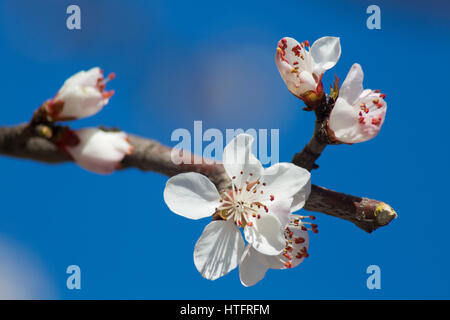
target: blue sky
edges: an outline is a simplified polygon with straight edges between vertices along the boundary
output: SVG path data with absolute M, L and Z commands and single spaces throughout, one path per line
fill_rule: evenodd
M 360 63 L 365 73 L 364 87 L 382 90 L 387 95 L 388 111 L 384 126 L 376 140 L 350 146 L 330 146 L 319 160 L 320 169 L 312 173 L 313 183 L 343 192 L 379 199 L 391 204 L 400 216 L 392 224 L 369 235 L 349 223 L 317 213 L 320 234 L 311 236 L 310 256 L 300 267 L 285 271 L 270 271 L 262 282 L 251 288 L 241 286 L 236 271 L 214 282 L 203 279 L 194 267 L 192 256 L 194 244 L 209 220 L 191 221 L 172 214 L 161 199 L 166 177 L 157 174 L 128 170 L 104 177 L 87 172 L 72 164 L 52 165 L 0 157 L 0 200 L 0 287 L 11 288 L 10 295 L 38 298 L 83 299 L 325 299 L 385 299 L 450 298 L 448 241 L 449 209 L 446 203 L 449 177 L 448 119 L 450 115 L 448 88 L 450 37 L 450 5 L 441 1 L 338 1 L 288 1 L 278 4 L 272 1 L 245 2 L 179 1 L 29 1 L 7 0 L 0 3 L 0 45 L 2 109 L 1 126 L 25 122 L 43 101 L 53 96 L 66 78 L 79 70 L 99 65 L 107 72 L 115 71 L 118 77 L 107 86 L 117 91 L 109 104 L 99 115 L 70 124 L 75 128 L 99 125 L 119 126 L 124 130 L 174 145 L 170 140 L 171 132 L 178 128 L 193 129 L 193 120 L 203 120 L 203 128 L 233 128 L 280 129 L 280 161 L 288 161 L 308 140 L 313 129 L 314 115 L 301 111 L 302 103 L 287 91 L 273 62 L 277 40 L 285 36 L 312 41 L 324 35 L 340 36 L 342 48 L 341 60 L 323 79 L 327 89 L 335 73 L 343 79 L 354 62 Z M 81 7 L 82 30 L 71 31 L 66 28 L 66 7 L 75 3 Z M 66 289 L 66 267 L 72 264 L 80 265 L 82 273 L 82 290 Z M 381 30 L 367 30 L 365 9 L 372 3 L 381 7 Z M 373 263 L 381 267 L 381 290 L 368 290 L 366 268 Z

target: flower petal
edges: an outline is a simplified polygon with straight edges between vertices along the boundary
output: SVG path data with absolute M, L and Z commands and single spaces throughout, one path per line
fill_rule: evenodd
M 260 260 L 259 256 L 262 254 L 255 250 L 251 245 L 247 245 L 243 255 L 243 258 L 239 266 L 239 271 L 240 279 L 242 284 L 247 287 L 252 286 L 259 282 L 259 281 L 263 279 L 268 269 Z
M 315 64 L 314 72 L 319 76 L 326 70 L 332 68 L 336 64 L 340 57 L 341 53 L 340 39 L 337 37 L 322 37 L 314 42 L 311 47 L 310 52 Z
M 351 105 L 355 103 L 358 98 L 359 98 L 363 91 L 363 77 L 364 77 L 362 69 L 358 63 L 353 64 L 342 85 L 339 91 L 339 97 L 344 99 Z
M 338 141 L 351 144 L 352 143 L 364 142 L 373 138 L 378 134 L 384 121 L 387 108 L 387 104 L 384 100 L 384 95 L 369 89 L 363 90 L 362 82 L 363 80 L 363 73 L 360 65 L 354 63 L 340 90 L 339 96 L 330 115 L 329 123 L 329 127 Z
M 291 204 L 291 212 L 294 212 L 300 210 L 305 204 L 311 192 L 311 181 L 309 180 L 300 190 L 300 191 L 295 194 L 293 198 L 293 200 Z
M 281 223 L 275 215 L 267 214 L 261 214 L 260 218 L 256 218 L 251 221 L 254 225 L 250 226 L 246 226 L 244 229 L 245 238 L 253 247 L 261 253 L 268 255 L 276 255 L 280 253 L 285 246 L 285 241 L 283 235 L 283 229 Z
M 93 87 L 97 85 L 98 80 L 103 77 L 101 69 L 98 67 L 94 67 L 87 71 L 82 70 L 72 76 L 65 81 L 59 92 L 60 93 L 64 91 L 69 88 L 77 86 L 88 87 Z
M 291 203 L 292 205 L 293 198 L 281 198 L 283 199 L 275 200 L 269 203 L 268 208 L 268 212 L 271 214 L 275 215 L 278 219 L 281 225 L 281 228 L 283 228 L 287 225 L 289 221 L 289 217 L 291 213 Z
M 62 142 L 64 149 L 70 154 L 77 164 L 89 171 L 101 174 L 110 174 L 117 168 L 124 157 L 131 152 L 132 147 L 127 140 L 127 135 L 123 132 L 107 132 L 97 128 L 83 128 L 73 132 L 79 141 L 77 145 L 66 145 Z
M 210 280 L 214 280 L 225 275 L 236 267 L 240 261 L 243 253 L 245 244 L 239 229 L 235 226 L 234 221 L 213 221 L 206 226 L 201 236 L 195 245 L 194 256 L 194 262 L 197 269 L 203 277 Z
M 274 195 L 275 201 L 286 198 L 291 198 L 297 195 L 298 193 L 309 193 L 309 189 L 307 186 L 310 182 L 310 172 L 305 169 L 290 163 L 278 163 L 264 170 L 262 182 L 266 183 L 264 190 L 265 194 Z M 303 196 L 307 198 L 307 194 Z
M 227 173 L 235 185 L 241 186 L 245 181 L 249 180 L 253 181 L 259 178 L 263 172 L 263 168 L 260 162 L 252 153 L 252 144 L 254 140 L 252 136 L 248 134 L 240 134 L 230 141 L 224 149 L 223 156 L 223 164 Z
M 287 227 L 285 233 L 285 238 L 287 242 L 286 251 L 278 255 L 271 256 L 265 255 L 260 255 L 259 260 L 267 267 L 273 269 L 286 269 L 295 267 L 302 263 L 307 255 L 307 251 L 309 244 L 309 239 L 307 231 L 302 230 L 301 227 Z M 295 217 L 294 215 L 291 217 Z
M 220 196 L 214 184 L 206 177 L 200 174 L 191 172 L 176 175 L 168 180 L 164 192 L 164 200 L 171 211 L 175 213 L 190 219 L 199 219 L 210 216 L 215 212 L 215 210 L 219 205 Z

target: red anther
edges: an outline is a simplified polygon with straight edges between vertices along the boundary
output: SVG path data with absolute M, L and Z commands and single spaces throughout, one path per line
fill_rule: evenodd
M 265 212 L 268 213 L 268 211 L 269 211 L 267 206 L 264 206 Z
M 318 229 L 312 229 L 312 232 L 316 234 L 319 232 Z
M 373 91 L 376 93 L 380 93 L 380 91 L 381 90 L 377 89 Z
M 112 91 L 104 92 L 102 93 L 102 97 L 106 99 L 110 98 L 114 95 L 115 91 L 114 90 L 110 90 Z
M 266 183 L 264 182 L 261 184 L 264 186 L 266 186 Z
M 296 244 L 304 243 L 305 241 L 305 239 L 301 237 L 297 237 L 299 238 L 295 238 L 294 240 Z
M 381 124 L 381 117 L 377 117 L 379 118 L 374 118 L 372 119 L 372 123 L 373 125 L 380 126 Z
M 114 72 L 113 72 L 109 74 L 107 78 L 110 80 L 111 80 L 115 79 L 116 75 Z
M 260 214 L 259 215 L 258 213 L 257 218 L 260 219 Z
M 293 248 L 292 247 L 288 247 L 285 249 L 289 252 L 292 252 L 293 250 Z
M 298 61 L 294 61 L 293 64 L 293 65 L 297 65 L 299 62 Z
M 359 117 L 358 122 L 361 124 L 365 124 L 364 117 Z
M 251 222 L 247 222 L 247 226 L 251 227 L 252 225 L 253 227 L 253 223 Z
M 380 103 L 379 102 L 379 99 L 375 98 L 374 100 L 373 98 L 373 103 L 376 104 Z
M 292 48 L 292 52 L 294 52 L 294 53 L 298 58 L 300 55 L 301 47 L 298 45 Z
M 270 195 L 270 201 L 273 201 L 274 200 L 274 196 L 272 195 Z
M 283 253 L 283 256 L 290 260 L 293 258 L 287 253 Z
M 299 259 L 303 258 L 303 255 L 301 253 L 297 253 L 296 258 Z
M 241 224 L 243 223 L 239 220 L 237 221 L 239 226 L 243 225 Z
M 380 96 L 383 100 L 384 99 L 386 98 L 386 94 L 380 94 Z
M 315 229 L 319 226 L 316 224 L 311 224 L 311 226 L 314 230 Z
M 305 44 L 308 48 L 310 45 L 308 40 L 305 40 Z
M 359 116 L 362 117 L 362 112 L 359 112 Z
M 233 176 L 232 179 L 236 179 L 236 176 Z
M 303 226 L 302 225 L 301 230 L 306 231 L 307 231 L 307 228 Z
M 316 217 L 312 215 L 308 217 L 311 219 L 309 220 L 315 220 L 316 218 Z
M 292 268 L 292 263 L 289 261 L 285 263 L 285 267 L 288 268 Z

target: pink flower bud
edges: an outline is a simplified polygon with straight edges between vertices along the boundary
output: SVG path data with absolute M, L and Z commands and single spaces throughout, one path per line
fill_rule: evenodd
M 108 102 L 115 91 L 105 91 L 105 87 L 107 82 L 116 76 L 112 73 L 104 80 L 102 69 L 96 67 L 86 71 L 80 71 L 65 81 L 65 82 L 54 98 L 47 101 L 46 106 L 47 117 L 52 121 L 58 121 L 73 120 L 91 116 L 99 112 Z
M 95 128 L 84 128 L 73 132 L 77 137 L 79 141 L 77 145 L 66 145 L 62 147 L 74 160 L 77 164 L 89 171 L 101 174 L 110 174 L 116 169 L 120 167 L 120 163 L 127 154 L 131 154 L 133 148 L 129 142 L 126 133 L 122 132 L 108 132 Z

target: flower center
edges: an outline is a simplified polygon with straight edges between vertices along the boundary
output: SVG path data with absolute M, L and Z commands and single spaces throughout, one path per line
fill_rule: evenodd
M 220 200 L 221 206 L 216 210 L 224 220 L 234 219 L 234 222 L 240 227 L 252 226 L 255 219 L 260 219 L 261 215 L 269 213 L 269 208 L 266 203 L 275 199 L 274 195 L 266 194 L 265 189 L 266 183 L 261 183 L 259 178 L 251 182 L 247 180 L 239 185 L 234 184 L 236 177 L 232 177 L 232 188 L 222 193 L 222 196 Z M 251 173 L 248 175 L 250 179 L 253 175 Z M 241 176 L 245 173 L 241 171 Z

